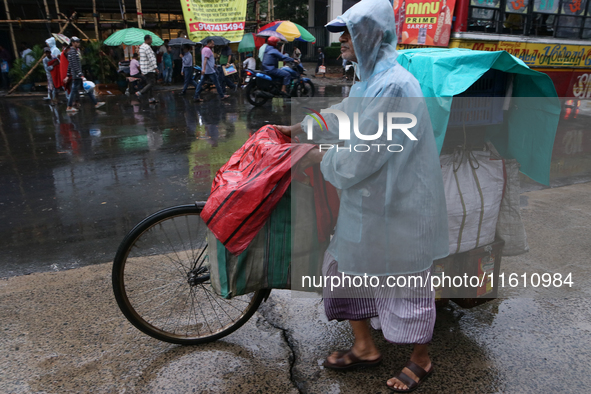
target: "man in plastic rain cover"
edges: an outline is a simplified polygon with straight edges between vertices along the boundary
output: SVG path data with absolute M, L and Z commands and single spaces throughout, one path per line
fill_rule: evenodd
M 417 80 L 396 61 L 396 29 L 393 9 L 388 0 L 362 0 L 326 26 L 330 32 L 341 32 L 340 40 L 342 57 L 355 65 L 358 82 L 352 86 L 349 98 L 330 108 L 344 111 L 353 122 L 352 107 L 359 115 L 359 128 L 366 135 L 375 134 L 379 126 L 375 119 L 378 111 L 411 112 L 418 118 L 418 124 L 411 130 L 416 139 L 411 141 L 402 133 L 396 134 L 395 141 L 386 140 L 386 132 L 382 133 L 383 140 L 371 141 L 386 143 L 399 142 L 405 149 L 395 152 L 384 149 L 360 153 L 346 148 L 358 143 L 367 143 L 351 133 L 350 140 L 344 142 L 344 149 L 311 150 L 302 160 L 304 166 L 319 163 L 324 178 L 342 191 L 337 225 L 324 259 L 322 275 L 332 277 L 372 275 L 379 277 L 378 285 L 331 287 L 324 283 L 323 294 L 327 319 L 332 320 L 349 320 L 356 340 L 349 351 L 331 353 L 323 363 L 326 368 L 345 370 L 378 365 L 382 359 L 381 352 L 375 345 L 370 334 L 370 325 L 381 330 L 386 340 L 394 344 L 414 344 L 413 351 L 407 364 L 394 371 L 385 383 L 393 391 L 406 392 L 416 389 L 434 370 L 428 351 L 435 321 L 434 290 L 429 286 L 415 286 L 393 287 L 386 284 L 387 276 L 413 276 L 428 280 L 433 260 L 444 257 L 448 254 L 447 212 L 438 154 L 428 115 L 424 105 L 417 105 L 423 95 Z M 306 125 L 314 125 L 313 142 L 324 142 L 339 130 L 339 122 L 336 116 L 325 115 L 327 130 L 304 118 L 301 123 L 291 126 L 278 126 L 283 133 L 293 136 L 303 133 Z

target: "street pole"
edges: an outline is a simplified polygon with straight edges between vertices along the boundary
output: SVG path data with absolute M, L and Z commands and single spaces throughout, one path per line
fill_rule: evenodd
M 9 23 L 9 30 L 13 47 L 15 58 L 16 59 L 20 58 L 19 57 L 18 49 L 16 45 L 15 37 L 13 28 L 12 23 Z M 10 13 L 7 0 L 4 0 L 5 10 L 7 20 L 11 20 Z

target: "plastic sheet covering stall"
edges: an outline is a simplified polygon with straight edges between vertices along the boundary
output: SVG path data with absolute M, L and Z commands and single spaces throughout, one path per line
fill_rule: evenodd
M 505 123 L 486 127 L 487 137 L 505 159 L 515 159 L 521 164 L 521 172 L 538 182 L 548 185 L 552 150 L 560 113 L 560 104 L 553 83 L 548 75 L 529 69 L 522 61 L 504 51 L 487 52 L 464 49 L 445 49 L 423 48 L 399 51 L 398 62 L 412 73 L 419 81 L 424 97 L 436 99 L 427 99 L 428 106 L 439 151 L 441 151 L 447 128 L 453 97 L 465 91 L 490 69 L 502 71 L 513 75 L 508 82 L 508 94 L 512 97 L 504 118 Z

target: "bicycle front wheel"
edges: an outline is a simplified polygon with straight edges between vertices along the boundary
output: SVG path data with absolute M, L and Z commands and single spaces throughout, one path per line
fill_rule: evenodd
M 118 305 L 128 320 L 137 328 L 146 334 L 160 340 L 176 344 L 193 345 L 213 341 L 231 333 L 244 324 L 254 313 L 265 296 L 264 290 L 226 300 L 217 295 L 211 286 L 208 256 L 207 229 L 200 216 L 204 202 L 193 205 L 177 206 L 160 211 L 143 220 L 127 235 L 120 246 L 114 261 L 112 276 L 113 288 Z

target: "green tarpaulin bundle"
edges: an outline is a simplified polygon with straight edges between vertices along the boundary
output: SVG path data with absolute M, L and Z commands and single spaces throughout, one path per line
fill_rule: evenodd
M 306 275 L 321 275 L 321 265 L 328 242 L 320 243 L 318 240 L 313 187 L 294 181 L 271 214 L 268 220 L 244 252 L 237 256 L 232 255 L 212 233 L 208 231 L 208 244 L 212 245 L 208 255 L 212 286 L 217 294 L 227 299 L 263 289 L 274 289 L 311 290 L 303 287 L 301 276 Z
M 553 146 L 561 108 L 553 83 L 548 75 L 532 70 L 519 59 L 504 51 L 475 51 L 467 49 L 448 49 L 423 48 L 399 51 L 398 62 L 412 73 L 419 81 L 424 97 L 437 99 L 426 99 L 439 151 L 441 151 L 446 132 L 453 96 L 463 93 L 487 71 L 493 69 L 513 74 L 512 103 L 505 116 L 507 125 L 491 125 L 486 128 L 487 137 L 503 157 L 517 160 L 521 165 L 521 172 L 538 182 L 549 186 L 550 166 Z

